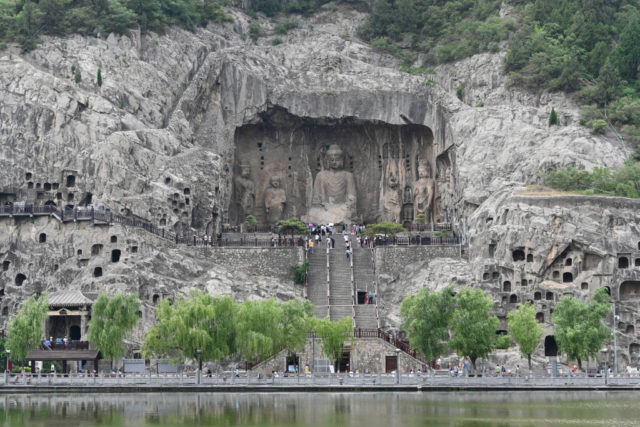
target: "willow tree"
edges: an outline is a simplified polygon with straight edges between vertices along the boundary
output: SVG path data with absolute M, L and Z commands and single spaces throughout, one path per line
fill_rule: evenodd
M 332 321 L 328 318 L 325 318 L 318 320 L 315 330 L 322 343 L 322 354 L 328 358 L 333 364 L 342 357 L 344 344 L 347 340 L 353 337 L 353 332 L 352 317 L 345 317 L 336 322 Z
M 446 344 L 449 339 L 449 328 L 452 318 L 455 305 L 455 295 L 453 286 L 449 286 L 439 292 L 435 292 L 423 287 L 416 296 L 408 296 L 402 301 L 400 312 L 402 319 L 402 328 L 408 332 L 409 341 L 412 347 L 420 351 L 428 361 L 438 359 L 446 350 Z
M 527 357 L 529 372 L 531 372 L 532 367 L 531 356 L 540 342 L 544 330 L 539 324 L 535 318 L 535 306 L 529 301 L 524 304 L 518 304 L 517 310 L 509 312 L 507 316 L 509 330 L 514 340 L 518 345 L 522 354 Z
M 282 303 L 281 306 L 282 311 L 281 326 L 281 346 L 287 350 L 289 354 L 304 350 L 308 337 L 308 333 L 313 330 L 316 324 L 317 320 L 311 301 L 296 299 Z
M 457 306 L 453 314 L 451 328 L 453 335 L 450 345 L 459 356 L 469 357 L 474 370 L 476 369 L 476 359 L 486 357 L 496 346 L 498 338 L 496 332 L 499 322 L 498 318 L 490 314 L 493 307 L 493 302 L 481 289 L 462 288 L 456 297 Z
M 112 362 L 124 356 L 125 352 L 124 339 L 127 334 L 131 332 L 139 320 L 138 311 L 140 307 L 140 302 L 136 294 L 131 294 L 125 295 L 119 292 L 110 299 L 103 291 L 96 301 L 92 304 L 88 335 L 90 341 L 96 349 L 100 351 L 104 357 Z
M 264 360 L 281 350 L 284 343 L 282 334 L 283 311 L 281 306 L 273 299 L 258 301 L 247 301 L 239 306 L 236 322 L 237 349 L 240 356 L 249 363 L 253 363 Z
M 180 298 L 172 306 L 169 300 L 164 300 L 156 310 L 156 318 L 157 322 L 146 335 L 142 348 L 143 354 L 147 357 L 154 355 L 163 357 L 182 358 L 196 358 L 197 350 L 201 350 L 201 361 L 218 361 L 233 354 L 235 350 L 235 327 L 237 304 L 229 297 L 222 297 L 214 298 L 210 295 L 195 290 L 190 293 L 189 298 Z
M 49 305 L 46 294 L 42 294 L 39 298 L 33 295 L 25 301 L 17 313 L 11 318 L 8 328 L 8 335 L 6 343 L 6 348 L 10 350 L 11 359 L 17 362 L 23 362 L 29 351 L 36 348 L 40 345 L 43 332 L 43 325 L 47 317 L 47 313 Z

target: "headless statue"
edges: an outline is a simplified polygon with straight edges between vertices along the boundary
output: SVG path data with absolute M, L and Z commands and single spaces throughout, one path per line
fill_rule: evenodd
M 253 214 L 255 203 L 255 185 L 250 178 L 250 165 L 241 165 L 241 176 L 235 178 L 234 182 L 236 197 L 236 201 L 242 211 L 239 216 L 240 222 L 244 221 L 246 215 Z

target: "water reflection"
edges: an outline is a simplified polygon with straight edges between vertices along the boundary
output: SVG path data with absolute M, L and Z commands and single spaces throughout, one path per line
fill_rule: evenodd
M 238 426 L 386 426 L 462 425 L 475 426 L 580 424 L 636 425 L 640 415 L 640 408 L 634 403 L 639 395 L 635 392 L 567 392 L 387 393 L 186 393 L 87 394 L 41 394 L 0 396 L 0 405 L 5 416 L 0 424 L 6 426 L 66 426 L 79 427 L 99 425 L 106 426 L 189 425 Z

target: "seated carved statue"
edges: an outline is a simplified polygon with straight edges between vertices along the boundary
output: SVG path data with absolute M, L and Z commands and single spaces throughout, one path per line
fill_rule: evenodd
M 343 153 L 340 147 L 335 144 L 330 146 L 326 154 L 327 168 L 317 174 L 313 187 L 312 207 L 309 212 L 309 221 L 317 224 L 340 223 L 350 223 L 355 220 L 357 199 L 355 181 L 353 174 L 343 170 Z

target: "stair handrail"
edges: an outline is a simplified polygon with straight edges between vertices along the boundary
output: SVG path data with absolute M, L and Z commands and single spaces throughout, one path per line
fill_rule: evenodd
M 355 316 L 356 318 L 355 307 L 355 291 L 354 268 L 354 256 L 355 252 L 352 250 L 350 250 L 351 254 L 350 255 L 350 276 L 351 286 L 352 308 L 352 327 L 354 328 L 356 327 L 356 323 Z
M 378 329 L 380 329 L 381 325 L 379 314 L 378 299 L 377 277 L 375 259 L 375 247 L 370 247 L 371 255 L 371 261 L 373 273 L 374 300 L 376 316 L 376 321 Z
M 326 255 L 327 277 L 327 317 L 331 318 L 330 317 L 330 263 L 329 248 L 327 245 L 326 250 Z

